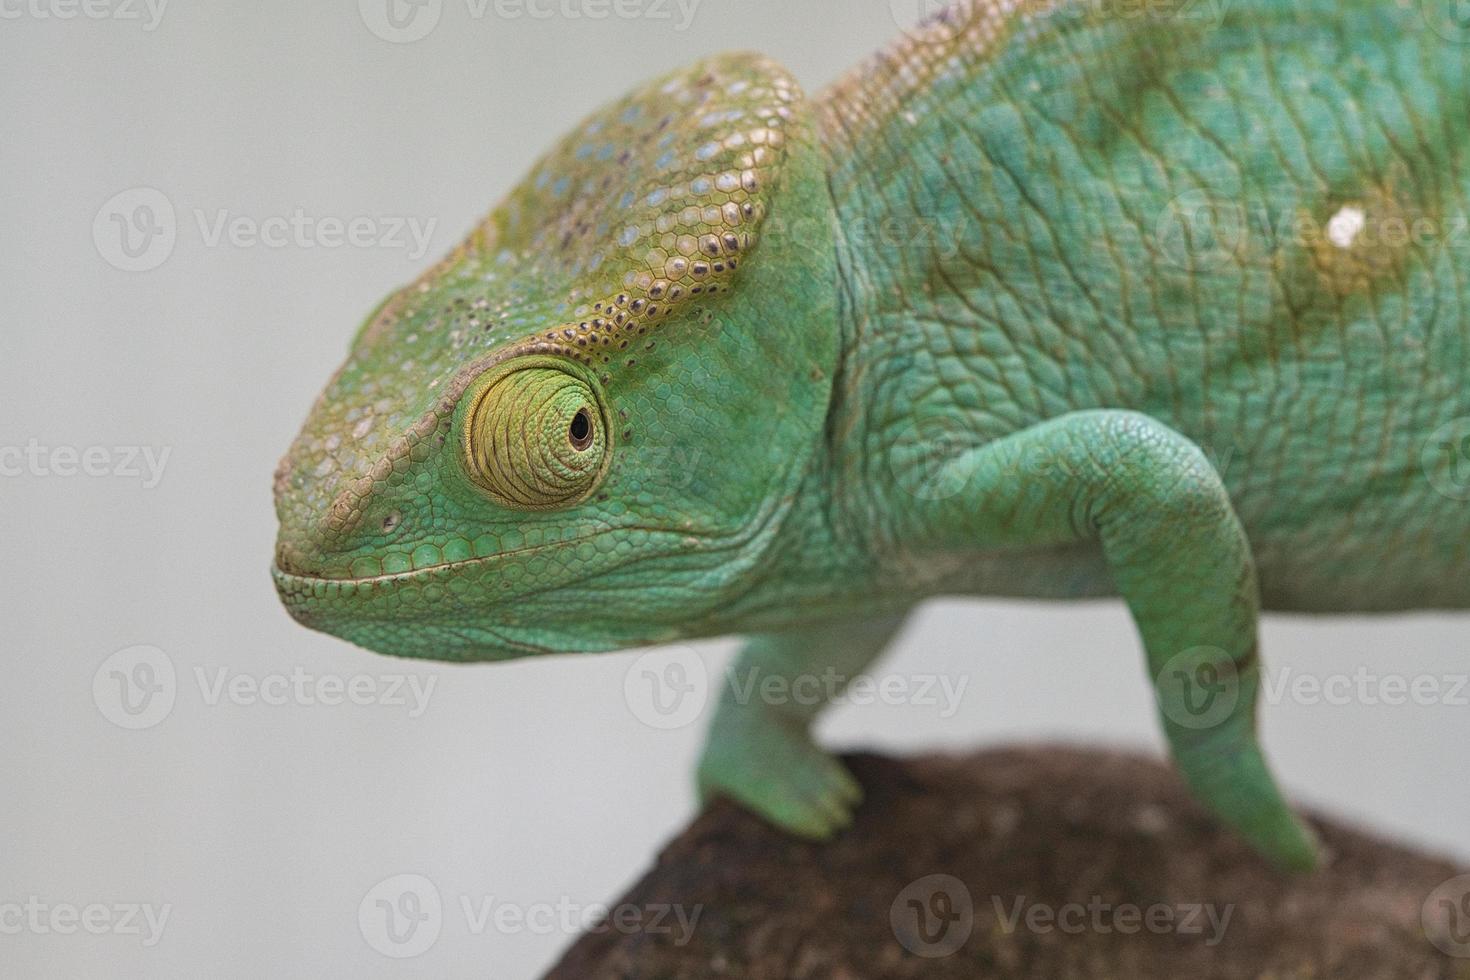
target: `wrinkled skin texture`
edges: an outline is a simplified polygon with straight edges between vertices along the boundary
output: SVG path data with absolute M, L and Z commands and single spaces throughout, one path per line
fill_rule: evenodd
M 1364 0 L 1245 0 L 1227 5 L 959 5 L 812 100 L 779 67 L 753 55 L 715 57 L 641 89 L 586 121 L 451 256 L 372 315 L 278 471 L 276 583 L 299 621 L 387 654 L 463 661 L 606 649 L 727 633 L 750 634 L 741 667 L 784 677 L 861 673 L 920 599 L 948 593 L 1067 598 L 1121 595 L 1137 622 L 1175 758 L 1198 796 L 1274 862 L 1308 868 L 1315 846 L 1278 794 L 1254 736 L 1258 610 L 1361 611 L 1470 606 L 1470 488 L 1463 477 L 1470 415 L 1469 32 L 1429 8 Z M 705 792 L 728 794 L 796 833 L 823 838 L 846 824 L 859 788 L 808 736 L 817 708 L 764 704 L 726 694 L 698 777 Z M 1197 716 L 1189 683 L 1227 685 L 1218 717 Z

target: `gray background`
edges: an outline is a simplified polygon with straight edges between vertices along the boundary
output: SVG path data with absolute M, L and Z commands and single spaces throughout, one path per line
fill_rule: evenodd
M 156 945 L 129 933 L 0 933 L 2 972 L 16 976 L 535 976 L 573 937 L 558 925 L 473 931 L 459 902 L 587 906 L 616 897 L 693 811 L 690 777 L 705 719 L 667 731 L 645 724 L 623 693 L 636 653 L 470 668 L 395 662 L 296 627 L 278 607 L 267 572 L 273 538 L 269 475 L 365 312 L 453 244 L 553 140 L 596 105 L 646 77 L 714 50 L 755 47 L 786 63 L 812 92 L 898 32 L 910 2 L 698 3 L 687 26 L 676 3 L 623 0 L 633 16 L 592 19 L 598 0 L 572 0 L 545 19 L 445 0 L 436 29 L 413 43 L 391 43 L 373 34 L 353 3 L 170 4 L 152 30 L 147 9 L 95 0 L 105 19 L 9 5 L 0 26 L 0 269 L 0 447 L 94 447 L 92 474 L 65 475 L 65 453 L 0 479 L 5 683 L 1 684 L 0 902 L 168 904 L 171 915 Z M 885 671 L 966 680 L 965 699 L 952 717 L 926 705 L 842 707 L 822 725 L 827 741 L 905 751 L 1052 738 L 1159 749 L 1135 638 L 1121 605 L 1055 606 L 946 601 L 928 605 L 904 633 Z M 1263 711 L 1269 753 L 1297 798 L 1406 841 L 1470 858 L 1469 706 L 1316 703 L 1287 696 Z M 1358 671 L 1452 679 L 1467 672 L 1465 616 L 1319 620 L 1274 617 L 1264 625 L 1268 667 L 1321 678 Z M 401 216 L 436 222 L 428 255 L 406 248 L 211 243 L 199 224 L 227 215 L 257 222 L 298 210 L 314 219 Z M 439 939 L 417 958 L 396 960 L 380 954 L 361 933 L 358 906 L 379 881 L 404 872 L 426 876 L 444 902 Z M 296 670 L 343 682 L 409 672 L 435 688 L 421 715 L 394 704 L 252 703 L 207 689 L 222 677 L 260 681 Z M 128 272 L 107 261 L 113 195 L 152 187 L 175 213 L 176 241 L 155 269 Z M 175 670 L 172 709 L 137 731 L 113 723 L 111 655 L 140 644 L 158 648 Z M 160 480 L 129 476 L 121 446 L 170 452 Z M 713 674 L 728 660 L 730 642 L 695 647 Z

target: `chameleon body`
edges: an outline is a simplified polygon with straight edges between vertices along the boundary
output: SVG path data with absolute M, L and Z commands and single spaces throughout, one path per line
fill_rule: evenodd
M 808 98 L 782 68 L 757 55 L 716 56 L 649 84 L 593 115 L 550 152 L 458 249 L 371 314 L 278 470 L 275 583 L 296 619 L 385 654 L 448 660 L 495 660 L 744 633 L 743 666 L 771 676 L 856 675 L 879 654 L 912 605 L 938 593 L 1073 599 L 1121 595 L 1137 623 L 1174 759 L 1199 798 L 1270 860 L 1309 868 L 1315 844 L 1280 796 L 1255 738 L 1259 610 L 1374 611 L 1470 606 L 1470 507 L 1461 474 L 1470 427 L 1470 163 L 1470 35 L 1425 5 L 1366 0 L 1239 0 L 1202 19 L 1184 5 L 976 3 L 949 8 L 819 96 Z M 698 773 L 703 792 L 729 795 L 795 833 L 824 838 L 847 823 L 860 790 L 808 734 L 817 709 L 725 695 Z M 1219 716 L 1200 724 L 1170 678 L 1209 680 L 1230 693 Z

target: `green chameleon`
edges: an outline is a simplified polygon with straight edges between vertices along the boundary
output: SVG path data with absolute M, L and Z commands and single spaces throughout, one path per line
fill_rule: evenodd
M 1139 629 L 1174 759 L 1197 797 L 1272 862 L 1311 868 L 1316 844 L 1277 789 L 1256 739 L 1259 611 L 1351 612 L 1470 607 L 1470 26 L 1439 0 L 1283 0 L 1145 4 L 990 2 L 952 6 L 814 99 L 775 63 L 751 53 L 712 57 L 641 87 L 582 122 L 450 255 L 371 313 L 276 473 L 276 589 L 298 621 L 385 654 L 462 662 L 605 650 L 713 635 L 746 634 L 741 676 L 860 675 L 917 602 L 940 593 L 1066 599 L 1121 595 Z M 795 834 L 824 839 L 848 823 L 860 787 L 809 735 L 817 708 L 740 697 L 726 690 L 697 776 L 703 793 L 728 795 Z

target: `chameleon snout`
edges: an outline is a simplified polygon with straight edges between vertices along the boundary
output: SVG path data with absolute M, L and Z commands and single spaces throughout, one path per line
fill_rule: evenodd
M 291 541 L 282 539 L 277 541 L 274 557 L 275 568 L 288 575 L 299 577 L 313 577 L 314 570 L 312 562 L 307 552 Z

